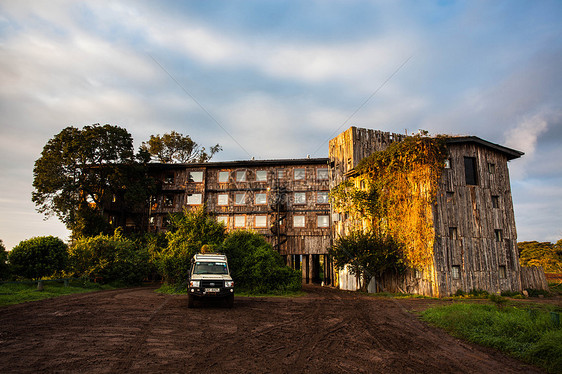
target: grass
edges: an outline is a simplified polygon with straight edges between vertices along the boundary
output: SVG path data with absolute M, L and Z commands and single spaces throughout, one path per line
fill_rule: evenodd
M 540 366 L 553 373 L 562 373 L 562 328 L 554 324 L 551 318 L 551 308 L 536 308 L 532 305 L 507 306 L 500 309 L 490 304 L 479 304 L 462 302 L 446 306 L 431 308 L 421 313 L 423 319 L 449 331 L 454 335 L 468 340 L 472 342 L 504 351 L 526 362 Z
M 37 283 L 33 282 L 9 283 L 0 284 L 0 306 L 10 305 L 56 297 L 69 294 L 90 292 L 105 289 L 112 289 L 113 287 L 106 285 L 101 285 L 89 282 L 75 281 L 69 283 L 68 287 L 65 287 L 63 281 L 44 281 L 44 291 L 37 291 Z

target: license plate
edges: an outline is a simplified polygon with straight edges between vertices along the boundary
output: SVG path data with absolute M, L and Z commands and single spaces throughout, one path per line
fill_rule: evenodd
M 207 288 L 204 290 L 208 293 L 216 293 L 220 292 L 220 289 L 218 288 Z

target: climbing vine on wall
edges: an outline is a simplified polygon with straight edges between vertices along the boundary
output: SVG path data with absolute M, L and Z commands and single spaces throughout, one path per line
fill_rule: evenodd
M 431 264 L 434 238 L 432 208 L 447 153 L 444 136 L 434 138 L 419 136 L 407 137 L 404 141 L 392 143 L 386 150 L 374 153 L 361 161 L 350 178 L 334 188 L 330 194 L 333 206 L 336 211 L 346 214 L 353 229 L 374 230 L 381 233 L 389 234 L 402 244 L 404 261 L 408 266 L 425 269 Z

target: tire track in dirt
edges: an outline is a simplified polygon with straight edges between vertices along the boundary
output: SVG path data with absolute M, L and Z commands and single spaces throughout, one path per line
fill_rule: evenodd
M 150 315 L 148 319 L 141 327 L 140 331 L 130 344 L 129 348 L 124 353 L 117 363 L 113 365 L 111 371 L 114 372 L 123 372 L 132 366 L 133 361 L 140 351 L 151 331 L 154 324 L 155 320 L 160 312 L 171 300 L 170 298 L 166 298 Z

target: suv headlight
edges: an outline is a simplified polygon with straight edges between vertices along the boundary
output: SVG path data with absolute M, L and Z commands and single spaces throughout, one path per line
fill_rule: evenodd
M 225 281 L 225 287 L 230 288 L 234 287 L 234 281 Z
M 190 281 L 190 287 L 200 287 L 200 281 Z

